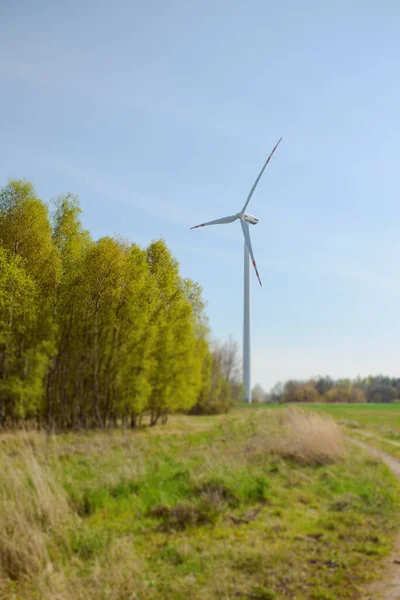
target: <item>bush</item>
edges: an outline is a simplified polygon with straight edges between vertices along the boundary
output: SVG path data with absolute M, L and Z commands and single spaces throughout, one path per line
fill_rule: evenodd
M 272 452 L 286 458 L 291 458 L 300 463 L 313 465 L 320 464 L 327 464 L 336 462 L 344 457 L 345 449 L 344 439 L 337 424 L 331 418 L 296 408 L 290 408 L 285 410 L 269 414 L 268 430 L 264 433 L 261 426 L 250 445 L 250 452 L 257 454 L 268 452 Z

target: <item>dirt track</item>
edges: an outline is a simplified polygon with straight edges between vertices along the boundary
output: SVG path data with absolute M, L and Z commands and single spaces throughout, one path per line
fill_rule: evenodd
M 368 586 L 365 591 L 364 596 L 364 600 L 400 600 L 400 531 L 396 536 L 394 549 L 391 555 L 384 560 L 382 564 L 382 568 L 379 580 Z M 365 449 L 373 456 L 379 457 L 392 471 L 400 481 L 400 461 L 386 453 L 371 446 L 370 445 L 352 438 L 347 438 L 353 443 Z

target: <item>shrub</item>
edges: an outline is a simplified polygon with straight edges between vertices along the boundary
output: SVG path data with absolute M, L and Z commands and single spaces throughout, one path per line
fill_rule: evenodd
M 268 429 L 263 431 L 262 424 L 258 426 L 258 432 L 254 437 L 249 447 L 251 452 L 258 454 L 266 452 L 272 452 L 286 458 L 291 458 L 303 464 L 326 464 L 333 463 L 343 458 L 345 450 L 344 439 L 337 424 L 331 418 L 296 408 L 290 408 L 285 410 L 268 414 Z

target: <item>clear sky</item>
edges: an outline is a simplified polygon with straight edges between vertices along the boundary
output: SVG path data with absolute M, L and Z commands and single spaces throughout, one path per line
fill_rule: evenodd
M 281 135 L 285 137 L 272 159 L 248 207 L 261 221 L 251 228 L 253 246 L 263 285 L 260 289 L 252 272 L 252 318 L 253 380 L 267 389 L 279 380 L 329 374 L 335 377 L 384 373 L 399 376 L 400 364 L 400 226 L 400 135 L 400 6 L 397 1 L 345 0 L 328 1 L 266 0 L 146 0 L 64 0 L 60 2 L 0 1 L 0 186 L 12 177 L 29 179 L 45 201 L 68 190 L 80 195 L 84 224 L 95 238 L 116 232 L 143 246 L 162 235 L 180 263 L 182 274 L 201 283 L 214 337 L 242 336 L 243 247 L 240 223 L 190 231 L 189 226 L 239 211 L 266 157 Z

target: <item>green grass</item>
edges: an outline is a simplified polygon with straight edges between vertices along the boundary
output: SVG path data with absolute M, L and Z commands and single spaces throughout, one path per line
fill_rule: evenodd
M 328 415 L 335 419 L 339 424 L 343 426 L 346 434 L 356 438 L 389 453 L 395 457 L 400 459 L 400 445 L 393 444 L 390 442 L 400 443 L 400 403 L 392 404 L 317 404 L 301 405 L 305 409 L 315 411 Z M 269 405 L 242 405 L 248 410 L 254 411 L 267 409 Z M 281 409 L 285 407 L 281 405 L 274 405 L 274 409 Z
M 361 597 L 360 585 L 372 575 L 380 558 L 390 551 L 400 503 L 398 484 L 386 467 L 354 448 L 349 448 L 345 457 L 332 464 L 319 464 L 296 457 L 286 458 L 273 450 L 270 440 L 292 435 L 284 426 L 273 409 L 235 412 L 224 418 L 175 418 L 167 428 L 138 433 L 116 431 L 65 435 L 47 441 L 44 436 L 32 435 L 29 442 L 38 465 L 60 485 L 69 507 L 61 530 L 54 528 L 54 534 L 43 526 L 49 546 L 49 566 L 28 576 L 11 579 L 0 567 L 0 598 L 41 598 L 168 599 L 238 598 L 247 599 L 355 599 Z M 13 468 L 26 469 L 23 460 L 26 443 L 17 435 L 0 438 L 1 461 L 11 461 Z M 31 488 L 26 486 L 26 512 L 35 489 L 43 495 L 33 476 Z M 37 519 L 36 508 L 30 519 Z
M 349 405 L 319 405 L 314 407 L 310 405 L 306 408 L 317 410 L 333 417 L 344 427 L 347 434 L 389 453 L 395 457 L 400 459 L 400 446 L 395 445 L 400 443 L 400 403 L 395 404 L 371 404 Z
M 348 405 L 320 405 L 313 407 L 339 420 L 352 420 L 356 422 L 361 426 L 367 427 L 372 430 L 380 430 L 387 427 L 391 428 L 400 434 L 400 404 L 370 404 Z M 313 408 L 311 404 L 308 408 Z
M 392 404 L 302 404 L 300 408 L 306 408 L 314 411 L 318 411 L 333 417 L 337 420 L 352 421 L 361 427 L 365 427 L 372 431 L 374 430 L 381 432 L 390 429 L 394 435 L 398 434 L 400 440 L 400 403 Z M 271 406 L 266 404 L 252 405 L 242 405 L 241 409 L 252 410 L 279 410 L 286 405 L 275 405 Z

